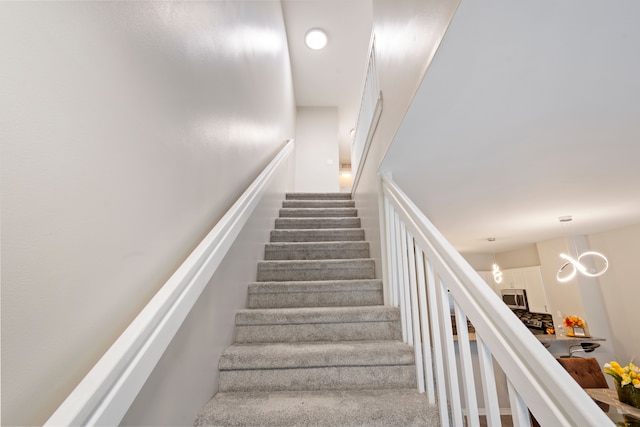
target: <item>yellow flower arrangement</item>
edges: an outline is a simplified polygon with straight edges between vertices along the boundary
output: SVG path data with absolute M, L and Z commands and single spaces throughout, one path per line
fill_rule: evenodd
M 612 361 L 604 365 L 604 373 L 613 377 L 620 401 L 631 405 L 640 408 L 640 368 L 632 363 L 630 363 L 623 368 L 619 363 Z

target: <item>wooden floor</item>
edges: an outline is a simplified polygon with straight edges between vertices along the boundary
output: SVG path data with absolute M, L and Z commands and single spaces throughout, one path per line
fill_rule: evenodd
M 513 427 L 513 421 L 511 415 L 501 415 L 501 426 L 504 427 Z M 488 425 L 485 416 L 480 416 L 480 425 L 481 427 L 485 427 Z

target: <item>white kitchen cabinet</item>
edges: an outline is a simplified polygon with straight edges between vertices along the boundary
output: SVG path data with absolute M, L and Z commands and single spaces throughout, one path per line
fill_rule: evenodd
M 550 313 L 547 301 L 545 288 L 540 267 L 528 267 L 521 269 L 524 279 L 525 287 L 527 294 L 527 298 L 530 312 L 543 313 Z
M 490 271 L 477 271 L 480 275 L 500 297 L 502 289 L 525 289 L 527 293 L 527 297 L 529 306 L 529 311 L 537 313 L 550 313 L 550 307 L 548 306 L 545 289 L 540 266 L 506 269 L 502 270 L 503 274 L 503 282 L 497 285 L 493 279 L 493 273 Z
M 503 274 L 503 281 L 501 284 L 501 289 L 520 289 L 524 288 L 524 276 L 520 268 L 514 269 L 508 269 L 502 270 Z

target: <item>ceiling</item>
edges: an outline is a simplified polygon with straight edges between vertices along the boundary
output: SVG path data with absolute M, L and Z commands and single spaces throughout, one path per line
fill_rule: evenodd
M 288 41 L 296 101 L 297 107 L 338 107 L 340 163 L 350 163 L 351 140 L 350 131 L 355 128 L 365 79 L 373 20 L 372 11 L 372 0 L 282 0 L 283 10 Z M 307 48 L 304 42 L 304 35 L 310 29 L 316 27 L 324 29 L 328 35 L 328 44 L 324 49 L 317 51 Z
M 596 1 L 570 1 L 549 3 L 463 0 L 382 165 L 456 248 L 462 253 L 504 251 L 562 236 L 595 233 L 640 223 L 640 25 L 640 3 L 627 0 L 605 5 Z M 563 225 L 559 221 L 559 216 L 573 215 L 573 222 Z M 488 237 L 495 237 L 497 242 L 489 243 Z
M 549 3 L 463 0 L 440 48 L 384 160 L 382 165 L 461 253 L 513 250 L 540 241 L 570 234 L 588 234 L 640 223 L 640 38 L 640 2 L 624 0 L 603 6 L 601 2 L 580 0 Z M 282 0 L 289 44 L 297 106 L 338 106 L 341 162 L 350 157 L 350 129 L 354 127 L 363 85 L 372 24 L 372 0 L 318 1 Z M 311 51 L 303 45 L 304 32 L 313 27 L 322 27 L 329 33 L 329 44 L 324 51 Z M 575 221 L 561 226 L 558 217 L 571 214 Z M 498 239 L 493 244 L 486 241 L 490 236 Z

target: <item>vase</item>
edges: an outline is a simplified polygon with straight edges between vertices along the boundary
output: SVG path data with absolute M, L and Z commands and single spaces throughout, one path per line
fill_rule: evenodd
M 628 384 L 623 386 L 616 382 L 616 388 L 619 400 L 622 402 L 630 405 L 640 409 L 640 389 L 635 388 L 632 384 Z

